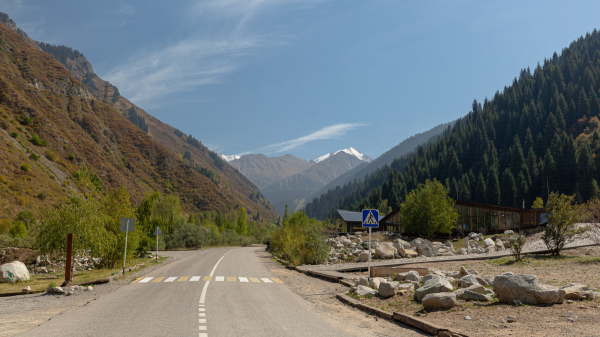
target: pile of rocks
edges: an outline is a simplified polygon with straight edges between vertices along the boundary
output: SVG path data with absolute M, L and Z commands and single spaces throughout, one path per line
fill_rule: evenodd
M 31 269 L 33 273 L 38 274 L 51 274 L 57 272 L 55 270 L 64 271 L 66 261 L 65 257 L 63 257 L 51 260 L 48 256 L 41 255 L 37 257 L 35 262 L 31 265 Z M 85 271 L 90 271 L 96 268 L 101 262 L 101 258 L 93 258 L 86 254 L 82 255 L 78 255 L 74 256 L 73 261 L 73 268 L 74 272 Z
M 537 276 L 524 274 L 518 275 L 509 272 L 493 277 L 489 275 L 480 275 L 473 269 L 462 268 L 458 271 L 447 271 L 430 269 L 427 275 L 422 275 L 413 270 L 386 278 L 360 278 L 349 292 L 360 296 L 375 295 L 386 298 L 401 294 L 414 292 L 414 300 L 421 303 L 425 310 L 448 309 L 458 305 L 462 301 L 490 302 L 496 299 L 500 302 L 515 305 L 525 304 L 534 305 L 560 304 L 567 300 L 590 300 L 600 297 L 600 294 L 584 285 L 573 283 L 560 287 L 546 285 L 539 283 Z M 458 287 L 454 288 L 453 283 Z
M 409 242 L 403 240 L 399 238 L 389 242 L 380 242 L 377 240 L 371 240 L 371 250 L 369 253 L 369 243 L 368 239 L 363 240 L 364 232 L 358 232 L 353 235 L 346 235 L 328 239 L 327 243 L 330 248 L 329 258 L 326 263 L 332 264 L 343 261 L 351 261 L 366 262 L 371 254 L 371 258 L 387 259 L 410 258 L 419 256 L 426 257 L 447 256 L 489 253 L 506 249 L 512 246 L 509 237 L 501 238 L 497 235 L 484 239 L 484 234 L 471 232 L 464 240 L 463 248 L 455 250 L 451 240 L 446 240 L 443 242 L 425 240 L 427 239 L 417 238 Z M 506 231 L 505 234 L 515 234 L 511 231 Z
M 69 296 L 81 291 L 93 291 L 93 287 L 89 286 L 86 287 L 82 286 L 74 285 L 76 286 L 60 287 L 50 287 L 46 288 L 46 293 L 53 294 Z

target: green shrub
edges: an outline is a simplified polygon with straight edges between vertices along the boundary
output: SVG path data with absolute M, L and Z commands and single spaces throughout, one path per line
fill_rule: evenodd
M 26 225 L 21 221 L 14 221 L 12 225 L 9 230 L 9 233 L 12 237 L 17 238 L 15 237 L 26 238 L 27 236 L 27 232 Z
M 18 135 L 17 132 L 12 132 L 10 133 L 11 137 L 12 137 L 16 139 Z
M 58 154 L 49 149 L 46 151 L 46 155 L 45 155 L 47 159 L 54 162 L 57 161 L 58 157 Z
M 33 133 L 31 137 L 29 140 L 31 143 L 37 146 L 41 146 L 44 147 L 48 144 L 47 141 L 40 139 L 38 135 L 34 134 Z
M 8 181 L 5 176 L 1 175 L 0 176 L 0 183 L 7 184 L 8 184 Z
M 21 124 L 26 126 L 27 125 L 31 124 L 32 120 L 31 118 L 24 116 L 22 118 L 21 116 L 20 122 Z
M 21 170 L 28 172 L 32 171 L 31 170 L 31 165 L 27 163 L 25 165 L 24 163 L 21 167 L 20 166 Z
M 295 265 L 319 263 L 324 262 L 329 253 L 329 249 L 326 243 L 326 238 L 323 234 L 324 229 L 324 225 L 317 220 L 308 218 L 305 213 L 302 211 L 294 214 L 283 222 L 282 226 L 274 231 L 271 243 L 274 254 L 282 257 Z
M 69 154 L 68 155 L 68 159 L 72 161 L 76 160 L 76 158 L 75 154 L 71 153 Z
M 33 152 L 30 156 L 30 160 L 31 159 L 35 161 L 39 160 L 40 156 L 34 153 Z

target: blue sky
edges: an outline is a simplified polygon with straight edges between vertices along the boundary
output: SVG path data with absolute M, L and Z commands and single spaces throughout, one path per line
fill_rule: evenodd
M 410 136 L 465 115 L 474 99 L 482 100 L 509 85 L 522 68 L 533 67 L 578 37 L 600 26 L 600 2 L 594 1 L 377 1 L 274 0 L 170 1 L 28 1 L 0 0 L 0 11 L 7 12 L 34 40 L 66 45 L 79 50 L 88 58 L 98 75 L 119 87 L 121 94 L 163 121 L 197 138 L 211 149 L 224 154 L 262 153 L 275 157 L 287 153 L 309 160 L 343 148 L 353 147 L 374 158 Z

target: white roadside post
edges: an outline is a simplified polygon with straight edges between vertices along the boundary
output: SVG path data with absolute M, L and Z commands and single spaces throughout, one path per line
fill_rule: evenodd
M 369 230 L 369 249 L 368 272 L 368 278 L 370 281 L 371 275 L 370 271 L 371 257 L 371 228 L 379 228 L 379 211 L 376 209 L 362 209 L 362 226 L 363 228 L 367 227 Z
M 154 235 L 156 235 L 156 260 L 158 263 L 158 236 L 163 234 L 160 228 L 157 225 L 156 231 L 155 229 Z
M 125 276 L 126 257 L 127 246 L 128 232 L 133 232 L 135 227 L 135 219 L 133 218 L 121 218 L 120 229 L 120 231 L 122 231 L 126 232 L 126 237 L 124 253 L 123 274 Z M 131 229 L 130 226 L 130 221 L 131 223 Z

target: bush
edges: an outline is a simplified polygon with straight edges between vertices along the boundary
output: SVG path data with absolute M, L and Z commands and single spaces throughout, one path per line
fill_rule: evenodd
M 58 160 L 58 154 L 49 149 L 46 152 L 46 158 L 49 160 L 54 162 Z
M 511 251 L 512 251 L 516 261 L 521 261 L 522 257 L 522 251 L 524 247 L 525 243 L 525 236 L 524 236 L 520 234 L 516 234 L 516 235 L 511 237 L 509 240 L 511 244 Z
M 308 218 L 305 213 L 302 211 L 294 214 L 285 220 L 282 226 L 274 231 L 271 243 L 274 254 L 279 256 L 295 265 L 306 264 L 314 264 L 323 262 L 328 257 L 329 249 L 326 243 L 326 238 L 323 234 L 324 228 L 323 224 L 317 220 Z
M 19 168 L 24 171 L 29 172 L 31 171 L 31 165 L 28 163 L 24 164 Z
M 585 208 L 581 205 L 575 204 L 574 200 L 575 196 L 569 196 L 554 192 L 550 194 L 547 204 L 545 208 L 547 216 L 548 223 L 544 232 L 542 238 L 548 249 L 552 251 L 552 255 L 558 256 L 566 244 L 572 241 L 588 230 L 588 227 L 579 226 L 576 224 L 585 218 Z
M 68 155 L 68 159 L 72 161 L 76 160 L 76 158 L 75 154 L 71 153 L 69 154 Z
M 12 220 L 10 219 L 4 219 L 0 220 L 0 234 L 5 234 L 8 232 L 12 225 Z
M 26 238 L 27 236 L 27 230 L 25 224 L 21 221 L 15 221 L 12 225 L 9 230 L 9 234 L 14 238 L 18 237 L 22 238 Z
M 7 184 L 8 184 L 8 181 L 5 176 L 1 175 L 0 176 L 0 183 Z
M 47 141 L 40 139 L 39 135 L 33 134 L 29 140 L 31 143 L 37 146 L 41 146 L 44 147 L 48 144 Z
M 12 132 L 10 133 L 11 137 L 12 137 L 16 139 L 18 135 L 17 132 Z
M 33 161 L 38 161 L 40 157 L 40 156 L 34 153 L 33 153 L 30 155 L 30 159 L 35 160 Z
M 31 124 L 32 120 L 31 118 L 24 116 L 20 118 L 20 122 L 21 124 L 26 126 L 27 125 Z

